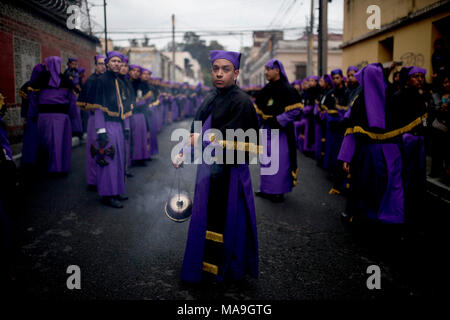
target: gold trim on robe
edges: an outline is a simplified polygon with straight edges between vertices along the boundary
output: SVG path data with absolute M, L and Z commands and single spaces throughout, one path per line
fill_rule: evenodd
M 222 234 L 207 230 L 206 233 L 205 239 L 220 243 L 224 243 L 224 241 L 223 234 Z
M 383 140 L 392 138 L 412 130 L 414 128 L 421 123 L 423 123 L 421 122 L 429 116 L 426 112 L 424 115 L 416 119 L 407 125 L 399 129 L 398 129 L 384 133 L 375 133 L 364 130 L 362 127 L 358 126 L 352 127 L 354 128 L 348 128 L 345 133 L 345 135 L 357 133 L 361 133 L 366 135 L 375 140 Z

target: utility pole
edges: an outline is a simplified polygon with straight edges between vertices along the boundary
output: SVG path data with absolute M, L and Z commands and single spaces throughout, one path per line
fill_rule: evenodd
M 307 53 L 307 74 L 308 76 L 313 74 L 313 65 L 312 61 L 314 37 L 313 35 L 314 17 L 314 0 L 311 0 L 310 19 L 310 26 L 308 32 Z
M 327 61 L 328 49 L 327 45 L 328 43 L 327 10 L 328 0 L 320 0 L 319 13 L 319 46 L 318 59 L 319 57 L 318 72 L 319 76 L 323 75 L 327 73 Z
M 106 0 L 103 0 L 104 6 L 104 23 L 105 39 L 105 53 L 107 56 L 108 48 L 107 31 L 106 8 Z
M 172 73 L 172 81 L 175 81 L 175 71 L 176 67 L 175 58 L 176 47 L 175 40 L 175 16 L 176 15 L 172 14 L 172 60 L 173 64 Z
M 87 4 L 87 0 L 84 0 L 84 1 L 86 8 L 87 15 L 88 21 L 89 30 L 89 34 L 92 35 L 92 29 L 90 16 L 88 2 Z

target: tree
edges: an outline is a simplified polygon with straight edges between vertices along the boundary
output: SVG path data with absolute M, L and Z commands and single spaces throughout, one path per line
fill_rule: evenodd
M 184 51 L 188 51 L 191 55 L 194 58 L 198 61 L 202 69 L 203 79 L 203 83 L 211 83 L 210 65 L 209 56 L 209 50 L 223 50 L 224 48 L 218 41 L 214 40 L 210 41 L 209 45 L 205 45 L 205 40 L 201 40 L 199 35 L 194 32 L 186 32 L 183 37 L 184 42 L 182 47 Z

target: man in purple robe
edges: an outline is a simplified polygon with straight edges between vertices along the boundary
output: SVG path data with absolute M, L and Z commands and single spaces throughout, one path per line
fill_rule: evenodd
M 405 86 L 391 96 L 389 101 L 393 124 L 397 128 L 402 128 L 403 132 L 401 141 L 403 186 L 405 193 L 405 218 L 410 224 L 419 223 L 424 210 L 423 196 L 425 192 L 426 177 L 425 154 L 425 140 L 426 120 L 428 115 L 431 97 L 429 93 L 424 88 L 426 69 L 415 67 L 411 67 L 408 72 Z
M 74 85 L 65 77 L 61 75 L 61 57 L 52 56 L 45 58 L 46 70 L 41 72 L 49 79 L 46 86 L 31 97 L 28 115 L 32 121 L 37 121 L 37 129 L 39 142 L 38 147 L 38 157 L 45 162 L 48 171 L 54 173 L 68 173 L 70 169 L 72 142 L 72 132 L 82 132 L 81 124 L 79 116 L 79 111 L 76 106 L 76 96 L 72 90 Z
M 142 68 L 140 90 L 142 90 L 142 102 L 146 109 L 145 116 L 146 116 L 147 130 L 148 134 L 146 143 L 148 152 L 148 157 L 146 157 L 146 160 L 151 160 L 151 157 L 156 155 L 159 153 L 157 135 L 157 120 L 156 109 L 153 109 L 153 101 L 157 98 L 154 88 L 150 85 L 149 81 L 152 73 L 150 69 Z
M 298 175 L 296 141 L 294 131 L 294 120 L 300 113 L 303 105 L 300 101 L 300 97 L 298 93 L 289 83 L 283 66 L 281 62 L 275 59 L 270 59 L 265 66 L 265 75 L 269 83 L 257 94 L 255 103 L 258 113 L 262 118 L 262 128 L 268 130 L 267 146 L 263 146 L 267 151 L 267 155 L 278 157 L 279 165 L 279 170 L 273 175 L 261 175 L 260 182 L 260 191 L 256 195 L 270 200 L 274 202 L 282 202 L 284 199 L 284 194 L 290 192 L 293 187 L 297 185 L 297 173 Z M 273 128 L 279 130 L 279 137 L 277 142 L 279 146 L 278 155 L 273 155 L 272 144 L 273 135 L 271 131 Z M 261 168 L 268 167 L 272 164 L 265 164 L 261 163 Z
M 96 166 L 95 159 L 91 156 L 90 149 L 93 144 L 94 144 L 97 137 L 95 130 L 94 103 L 95 103 L 98 79 L 106 70 L 105 61 L 106 56 L 102 55 L 96 55 L 94 58 L 95 68 L 95 72 L 89 76 L 83 86 L 77 101 L 77 106 L 78 106 L 87 113 L 88 117 L 87 124 L 86 153 L 86 180 L 89 190 L 96 190 L 96 185 L 97 181 L 96 174 Z
M 128 61 L 129 61 L 128 57 L 124 56 L 122 60 L 122 64 L 119 73 L 119 77 L 125 85 L 129 99 L 126 100 L 129 105 L 130 110 L 133 110 L 136 103 L 135 91 L 133 86 L 130 80 L 129 69 Z M 129 168 L 131 165 L 131 137 L 125 137 L 125 146 L 126 170 L 125 172 L 127 177 L 134 177 Z M 131 128 L 129 133 L 131 135 Z M 131 123 L 130 126 L 131 127 Z
M 256 278 L 258 274 L 258 248 L 254 200 L 248 163 L 222 164 L 214 162 L 210 164 L 202 163 L 197 168 L 196 186 L 185 254 L 181 274 L 182 280 L 190 282 L 197 282 L 211 274 L 220 283 L 224 278 L 243 279 L 247 273 Z M 227 140 L 217 141 L 204 133 L 209 129 L 218 129 L 225 138 L 227 129 L 247 131 L 249 129 L 258 130 L 258 120 L 252 103 L 247 94 L 235 85 L 239 73 L 240 53 L 218 50 L 210 51 L 212 66 L 211 70 L 214 90 L 205 98 L 194 119 L 202 123 L 201 133 L 194 131 L 194 123 L 192 124 L 191 135 L 192 144 L 198 143 L 204 148 L 212 144 L 225 149 L 223 153 L 230 152 L 234 156 L 243 151 L 248 158 L 249 155 L 245 148 L 241 151 L 236 146 L 245 145 L 245 141 Z M 257 145 L 247 143 L 248 150 L 253 151 Z M 174 159 L 174 166 L 179 166 L 181 162 Z
M 345 189 L 345 184 L 346 174 L 342 170 L 341 164 L 337 158 L 344 137 L 345 127 L 343 123 L 344 115 L 348 108 L 349 100 L 348 102 L 349 92 L 345 85 L 342 71 L 340 68 L 335 70 L 331 71 L 334 87 L 329 91 L 324 100 L 322 108 L 326 110 L 326 122 L 325 151 L 323 167 L 328 170 L 330 177 L 333 182 L 333 186 L 329 192 L 331 194 L 341 194 Z
M 129 136 L 129 131 L 130 127 L 129 118 L 132 113 L 130 107 L 131 104 L 126 101 L 131 98 L 127 95 L 126 86 L 119 77 L 119 73 L 122 62 L 123 55 L 119 52 L 115 51 L 108 52 L 106 61 L 107 71 L 102 75 L 98 79 L 95 107 L 95 128 L 97 135 L 97 142 L 91 149 L 91 154 L 95 157 L 97 166 L 97 190 L 104 204 L 116 208 L 123 208 L 121 201 L 129 199 L 125 194 L 125 170 L 126 166 L 125 145 L 125 137 Z
M 147 114 L 148 110 L 147 105 L 147 94 L 142 86 L 143 81 L 142 78 L 144 73 L 147 74 L 141 66 L 133 64 L 129 65 L 129 72 L 131 83 L 134 89 L 134 96 L 136 100 L 132 112 L 133 114 L 130 119 L 131 133 L 131 160 L 134 165 L 146 166 L 145 161 L 146 159 L 150 158 L 150 147 L 148 142 L 150 135 L 149 126 L 147 118 Z
M 357 72 L 355 76 L 361 85 L 355 94 L 354 103 L 345 115 L 347 127 L 344 139 L 338 157 L 343 163 L 343 170 L 351 174 L 346 211 L 342 216 L 343 222 L 370 221 L 375 221 L 388 224 L 400 224 L 404 222 L 404 189 L 402 183 L 402 163 L 400 146 L 401 138 L 401 132 L 397 130 L 386 101 L 386 93 L 387 85 L 385 81 L 381 64 L 374 63 Z
M 39 76 L 42 71 L 46 69 L 45 64 L 41 63 L 34 66 L 30 79 L 22 87 L 19 93 L 22 98 L 21 111 L 21 116 L 24 122 L 24 134 L 22 148 L 21 166 L 25 165 L 25 166 L 34 164 L 36 159 L 37 150 L 38 144 L 37 125 L 36 121 L 31 120 L 28 116 L 28 113 L 30 100 L 34 101 L 36 100 L 30 99 L 35 93 L 46 86 L 49 79 Z
M 318 167 L 323 167 L 323 161 L 325 153 L 326 131 L 326 110 L 322 107 L 325 100 L 329 92 L 333 87 L 333 83 L 330 75 L 326 74 L 320 78 L 319 83 L 320 91 L 318 99 L 318 103 L 314 109 L 314 132 L 315 142 L 314 147 L 316 163 Z

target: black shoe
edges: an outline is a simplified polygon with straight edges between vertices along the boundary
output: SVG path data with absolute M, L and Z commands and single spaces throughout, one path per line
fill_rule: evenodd
M 271 199 L 270 200 L 275 203 L 280 203 L 284 201 L 284 195 L 282 194 L 274 194 L 276 195 L 271 195 Z
M 260 197 L 266 199 L 271 199 L 271 195 L 260 191 L 256 192 L 255 191 L 255 196 Z
M 116 199 L 120 201 L 125 201 L 129 199 L 129 197 L 125 195 L 120 195 L 120 193 L 117 197 L 116 195 Z
M 114 197 L 103 197 L 102 200 L 103 204 L 107 205 L 114 208 L 123 208 L 123 204 L 117 199 Z
M 98 186 L 89 184 L 87 187 L 88 190 L 91 191 L 97 191 L 97 187 Z
M 126 171 L 126 177 L 132 178 L 133 176 L 134 178 L 134 173 L 133 175 L 130 171 Z

